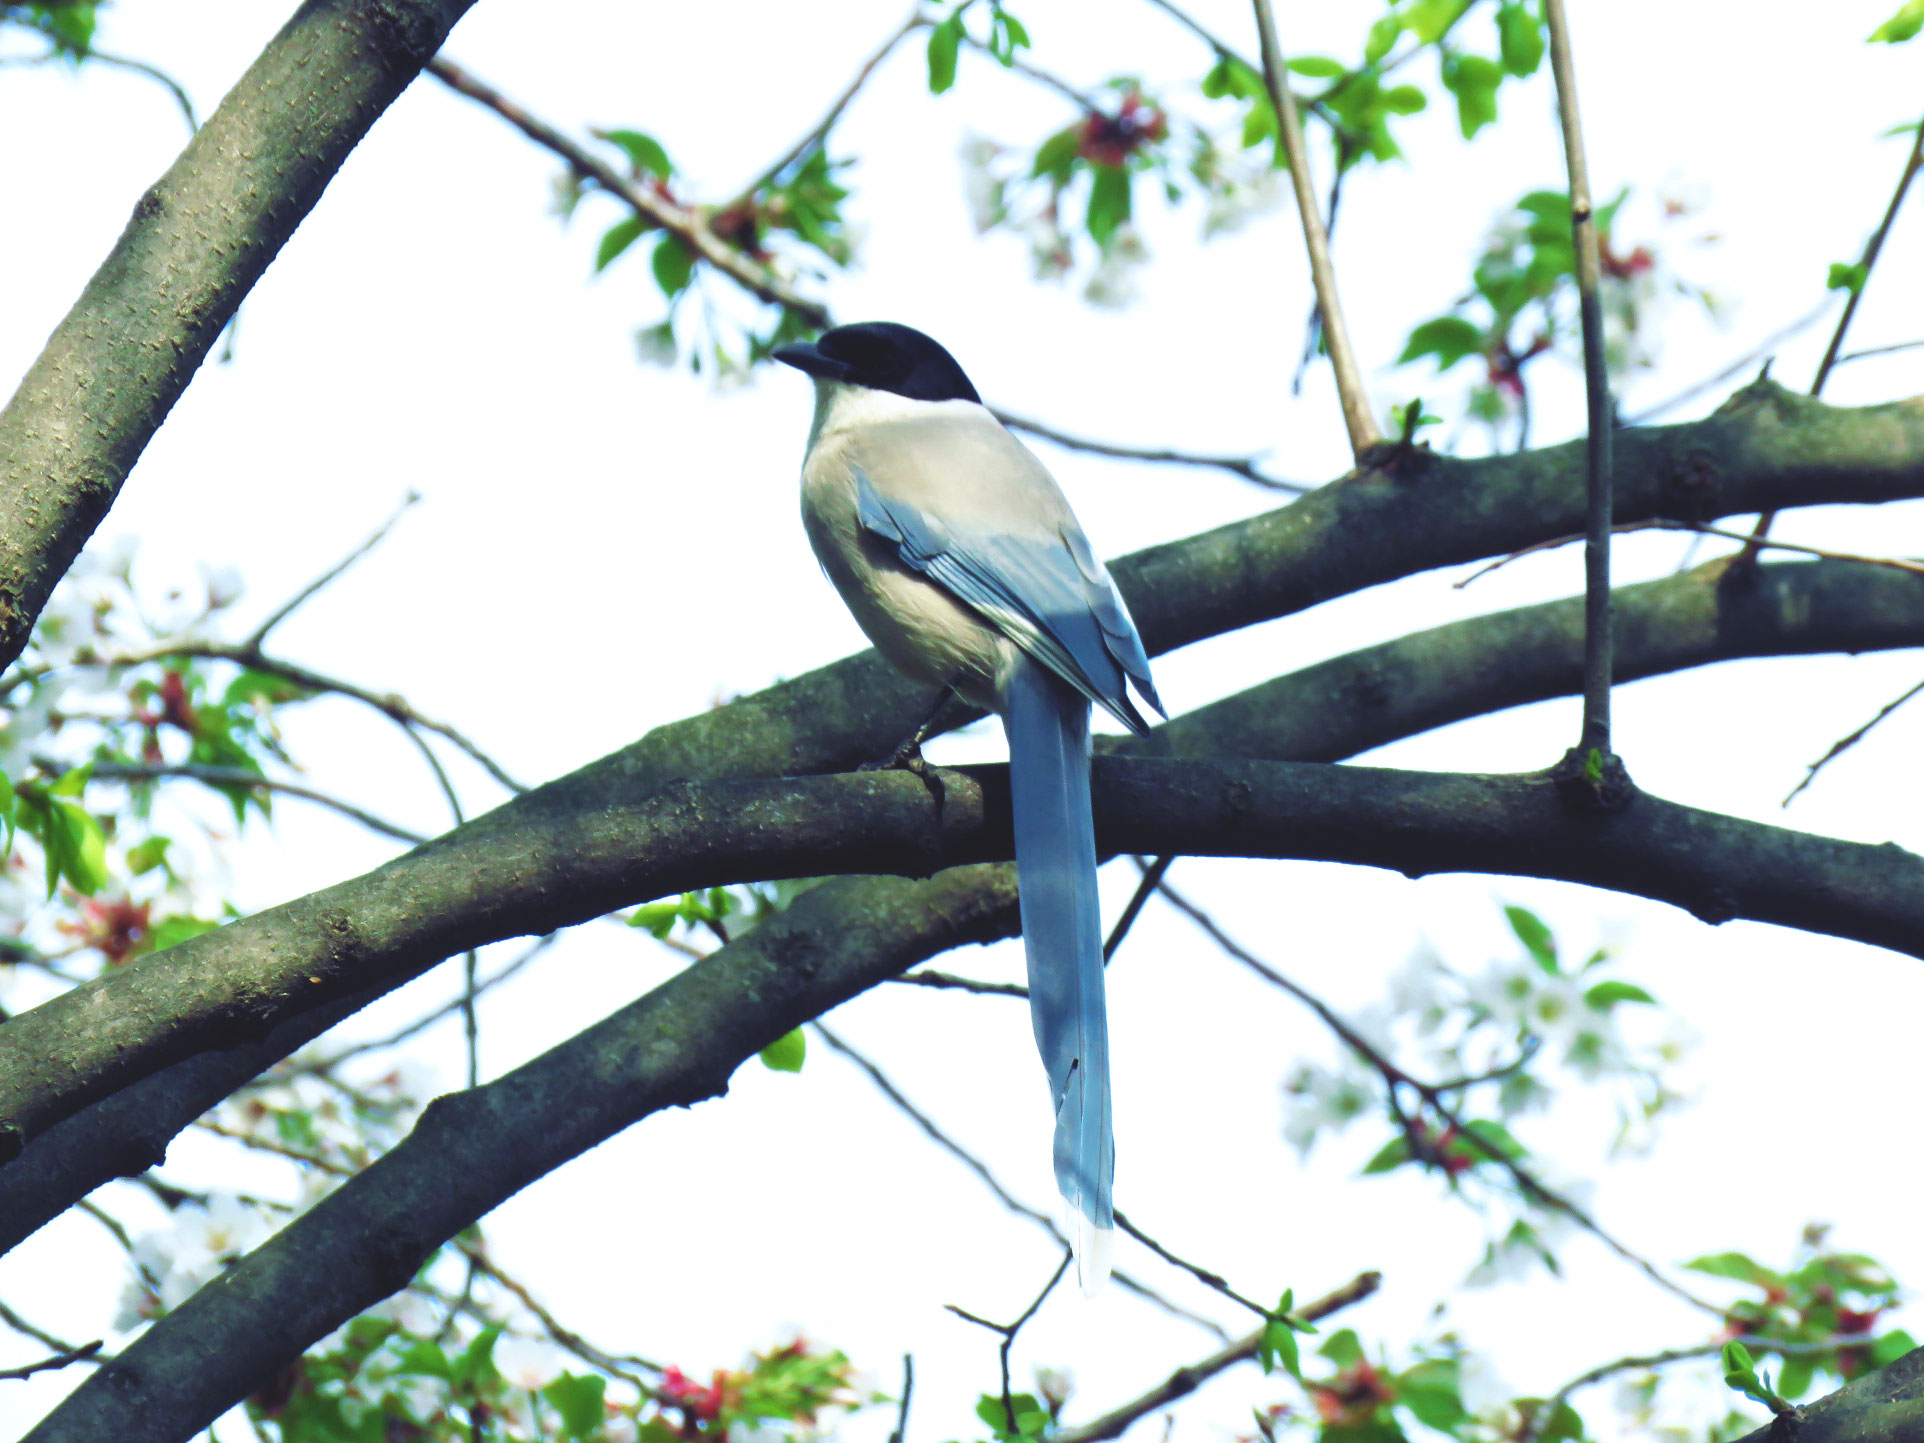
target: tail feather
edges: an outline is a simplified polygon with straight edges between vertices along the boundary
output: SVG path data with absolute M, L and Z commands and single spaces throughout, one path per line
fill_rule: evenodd
M 1023 657 L 1009 683 L 1003 718 L 1010 748 L 1015 845 L 1033 1027 L 1056 1105 L 1054 1163 L 1058 1187 L 1071 1213 L 1070 1226 L 1082 1290 L 1092 1294 L 1107 1277 L 1113 1225 L 1111 1197 L 1114 1164 L 1101 931 L 1090 795 L 1089 701 L 1039 663 Z

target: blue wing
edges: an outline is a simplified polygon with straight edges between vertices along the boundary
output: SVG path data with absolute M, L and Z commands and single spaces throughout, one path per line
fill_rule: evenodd
M 864 469 L 855 468 L 858 517 L 864 528 L 895 544 L 900 559 L 976 609 L 1020 647 L 1136 733 L 1145 734 L 1150 727 L 1129 692 L 1132 685 L 1157 713 L 1167 715 L 1155 691 L 1143 645 L 1111 578 L 1064 507 L 1039 508 L 1037 517 L 1010 517 L 1011 530 L 949 524 L 900 496 L 884 495 Z

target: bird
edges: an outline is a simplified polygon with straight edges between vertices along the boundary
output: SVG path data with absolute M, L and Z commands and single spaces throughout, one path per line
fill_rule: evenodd
M 816 397 L 802 468 L 801 511 L 813 552 L 864 632 L 896 670 L 937 690 L 936 710 L 897 756 L 913 753 L 949 694 L 1000 715 L 1008 741 L 1015 856 L 1033 1028 L 1055 1105 L 1054 1166 L 1082 1291 L 1093 1295 L 1108 1275 L 1113 1235 L 1113 1139 L 1102 937 L 1090 795 L 1090 719 L 1097 705 L 1137 735 L 1150 729 L 1142 704 L 1166 718 L 1136 626 L 1120 593 L 1046 467 L 991 413 L 956 359 L 938 341 L 904 324 L 877 321 L 833 327 L 813 341 L 780 345 L 772 357 L 812 378 Z

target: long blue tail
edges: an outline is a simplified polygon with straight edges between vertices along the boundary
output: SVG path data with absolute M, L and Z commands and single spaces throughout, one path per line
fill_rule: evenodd
M 1093 1293 L 1108 1276 L 1113 1224 L 1111 1199 L 1114 1161 L 1101 931 L 1090 795 L 1089 701 L 1043 666 L 1026 656 L 1019 659 L 1007 693 L 1003 720 L 1009 743 L 1015 850 L 1033 1027 L 1056 1103 L 1054 1166 L 1060 1192 L 1069 1206 L 1079 1281 L 1085 1293 Z

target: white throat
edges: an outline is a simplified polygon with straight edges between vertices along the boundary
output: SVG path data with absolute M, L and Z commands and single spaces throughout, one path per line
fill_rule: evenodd
M 977 403 L 965 400 L 926 401 L 826 378 L 815 378 L 815 404 L 808 441 L 810 451 L 825 436 L 894 421 L 956 414 L 959 408 L 975 413 L 984 410 Z

